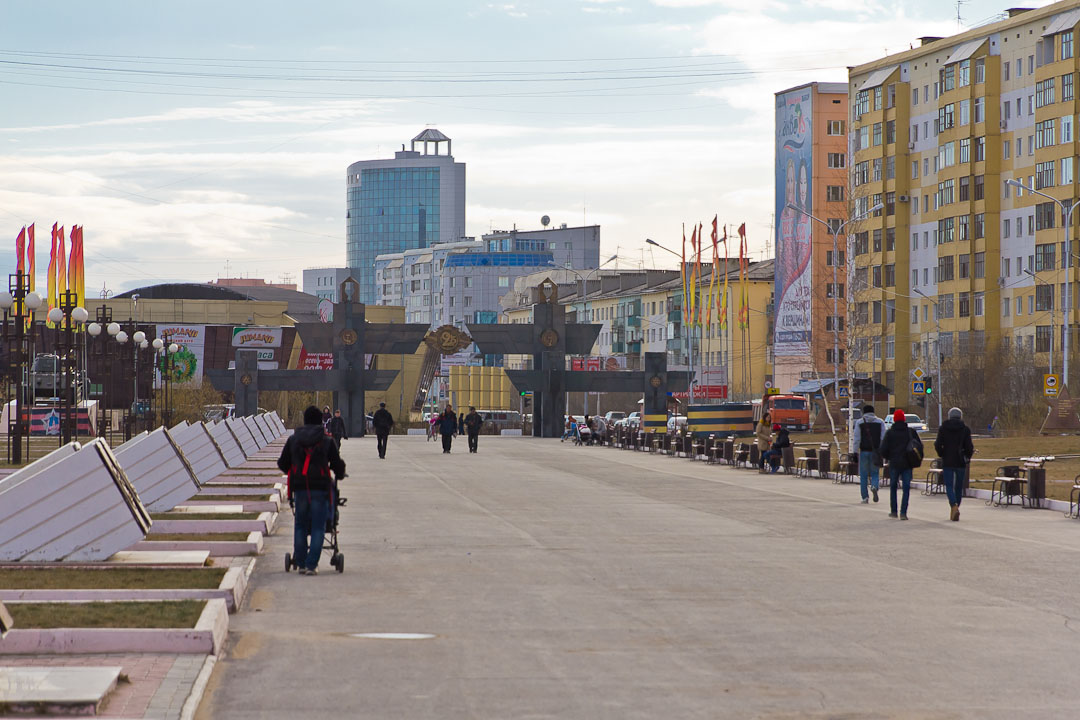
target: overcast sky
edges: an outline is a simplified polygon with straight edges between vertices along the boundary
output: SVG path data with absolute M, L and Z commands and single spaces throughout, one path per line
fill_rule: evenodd
M 493 229 L 536 228 L 545 213 L 556 223 L 601 223 L 602 257 L 618 252 L 620 267 L 671 267 L 676 258 L 646 249 L 646 236 L 678 249 L 682 223 L 746 223 L 754 257 L 767 257 L 772 219 L 773 92 L 807 81 L 846 81 L 846 67 L 907 48 L 920 36 L 957 32 L 956 4 L 931 0 L 898 3 L 873 0 L 536 0 L 505 2 L 375 0 L 332 2 L 186 0 L 181 2 L 5 0 L 0 9 L 0 225 L 11 249 L 0 254 L 0 272 L 14 270 L 14 238 L 22 225 L 37 221 L 39 278 L 44 279 L 51 223 L 85 225 L 88 295 L 162 281 L 207 281 L 227 274 L 299 281 L 302 268 L 344 264 L 344 172 L 351 161 L 385 158 L 428 125 L 452 137 L 455 159 L 467 163 L 467 232 L 476 236 Z M 960 8 L 965 27 L 997 19 L 1007 5 L 986 0 L 967 0 Z

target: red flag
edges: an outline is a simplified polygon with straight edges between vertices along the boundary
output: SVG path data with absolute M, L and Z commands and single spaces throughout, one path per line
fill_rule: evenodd
M 47 311 L 57 306 L 57 285 L 56 281 L 57 259 L 57 246 L 58 224 L 54 223 L 52 230 L 50 257 L 47 274 L 47 297 L 46 301 Z
M 16 241 L 16 252 L 17 256 L 16 269 L 17 274 L 21 275 L 24 274 L 25 268 L 24 264 L 25 254 L 25 242 L 26 228 L 24 225 L 18 234 Z
M 745 222 L 739 226 L 738 232 L 740 237 L 740 255 L 739 259 L 740 273 L 740 295 L 739 324 L 741 328 L 749 328 L 749 308 L 747 282 L 747 274 L 748 262 L 747 253 L 748 247 L 745 232 Z
M 58 230 L 57 239 L 57 267 L 56 271 L 58 307 L 59 305 L 59 299 L 68 288 L 68 281 L 66 264 L 67 262 L 67 257 L 65 245 L 65 236 L 64 227 L 60 226 Z
M 684 324 L 689 324 L 689 312 L 690 304 L 687 289 L 687 277 L 685 224 L 683 224 L 682 240 L 681 277 L 683 292 L 683 318 Z
M 32 293 L 35 289 L 36 262 L 35 239 L 35 225 L 31 224 L 28 229 L 26 253 L 27 263 L 28 284 L 27 291 Z

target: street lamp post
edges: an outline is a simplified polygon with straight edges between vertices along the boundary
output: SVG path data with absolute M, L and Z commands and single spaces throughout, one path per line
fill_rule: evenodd
M 941 369 L 941 358 L 942 354 L 940 344 L 941 335 L 940 316 L 940 309 L 937 301 L 924 294 L 921 290 L 916 288 L 912 290 L 920 296 L 934 304 L 935 310 L 934 314 L 937 337 L 934 350 L 935 354 L 937 387 L 934 392 L 937 396 L 938 414 L 938 427 L 940 428 L 942 420 L 943 380 Z
M 1051 328 L 1056 326 L 1054 302 L 1054 285 L 1038 277 L 1035 273 L 1030 270 L 1024 270 L 1024 274 L 1029 275 L 1036 284 L 1041 283 L 1045 286 L 1049 287 L 1051 292 Z M 1050 334 L 1050 345 L 1048 355 L 1048 373 L 1053 375 L 1053 368 L 1054 342 L 1053 331 Z
M 1065 293 L 1063 305 L 1063 361 L 1062 365 L 1063 385 L 1068 386 L 1069 376 L 1070 318 L 1071 312 L 1070 299 L 1072 267 L 1072 251 L 1070 234 L 1072 213 L 1080 203 L 1073 201 L 1068 206 L 1062 201 L 1014 179 L 1007 179 L 1005 184 L 1045 198 L 1056 203 L 1064 219 L 1063 233 L 1064 237 L 1062 260 L 1062 266 L 1065 271 Z
M 85 309 L 77 305 L 78 295 L 69 289 L 59 293 L 59 304 L 48 312 L 48 320 L 59 327 L 57 346 L 58 350 L 58 363 L 61 376 L 60 410 L 61 410 L 60 437 L 60 445 L 69 443 L 78 436 L 78 423 L 77 412 L 79 403 L 78 376 L 79 371 L 78 350 L 76 339 L 76 324 L 81 325 L 87 321 L 89 314 Z
M 838 251 L 839 247 L 838 236 L 850 224 L 861 220 L 884 208 L 884 203 L 879 203 L 866 211 L 840 223 L 834 230 L 827 222 L 817 217 L 801 207 L 788 203 L 786 208 L 807 216 L 809 219 L 825 226 L 832 235 L 833 241 L 833 258 L 832 267 L 833 289 L 833 337 L 834 397 L 839 397 L 839 320 L 838 303 L 839 295 L 837 269 L 839 258 Z M 849 378 L 848 397 L 848 427 L 849 451 L 853 451 L 854 413 L 854 396 L 853 379 Z M 851 256 L 848 237 L 845 233 L 845 263 Z M 849 327 L 851 323 L 846 323 L 845 328 Z
M 37 293 L 28 291 L 29 275 L 20 273 L 9 274 L 9 291 L 0 293 L 0 307 L 4 312 L 3 341 L 7 351 L 7 370 L 14 387 L 14 422 L 9 421 L 8 435 L 9 447 L 8 457 L 11 464 L 20 465 L 23 459 L 23 439 L 27 441 L 27 457 L 29 457 L 29 427 L 24 418 L 24 398 L 26 387 L 24 380 L 28 363 L 32 361 L 27 350 L 28 339 L 26 330 L 28 324 L 32 338 L 34 312 L 43 302 Z M 12 327 L 9 333 L 7 319 L 12 318 Z
M 173 364 L 175 355 L 179 350 L 178 343 L 170 343 L 166 345 L 162 338 L 155 338 L 152 343 L 153 349 L 159 353 L 164 353 L 161 371 L 163 382 L 163 408 L 162 412 L 163 422 L 166 427 L 171 426 L 172 410 L 171 384 L 173 376 Z

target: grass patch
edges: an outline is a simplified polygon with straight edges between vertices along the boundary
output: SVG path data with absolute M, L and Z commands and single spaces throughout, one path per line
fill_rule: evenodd
M 247 513 L 243 512 L 237 513 L 199 513 L 187 512 L 181 513 L 164 512 L 160 513 L 151 513 L 152 520 L 258 520 L 259 513 L 253 512 Z
M 91 628 L 193 628 L 207 603 L 200 601 L 121 602 L 57 603 L 14 603 L 6 604 L 18 629 Z
M 205 533 L 201 534 L 189 533 L 152 533 L 147 535 L 145 539 L 151 541 L 246 541 L 248 537 L 249 533 L 245 532 L 226 532 L 222 533 Z
M 34 590 L 45 589 L 195 589 L 218 587 L 227 569 L 164 569 L 122 568 L 93 569 L 81 568 L 34 568 L 30 569 L 0 568 L 0 587 Z
M 269 494 L 263 495 L 259 494 L 245 495 L 226 495 L 200 494 L 188 500 L 209 501 L 224 504 L 231 504 L 239 502 L 269 502 L 272 496 Z

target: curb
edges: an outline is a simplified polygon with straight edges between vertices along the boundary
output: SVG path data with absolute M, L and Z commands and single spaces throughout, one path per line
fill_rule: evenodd
M 204 695 L 217 660 L 217 655 L 209 654 L 206 658 L 193 684 L 192 688 L 181 709 L 180 720 L 193 720 Z

